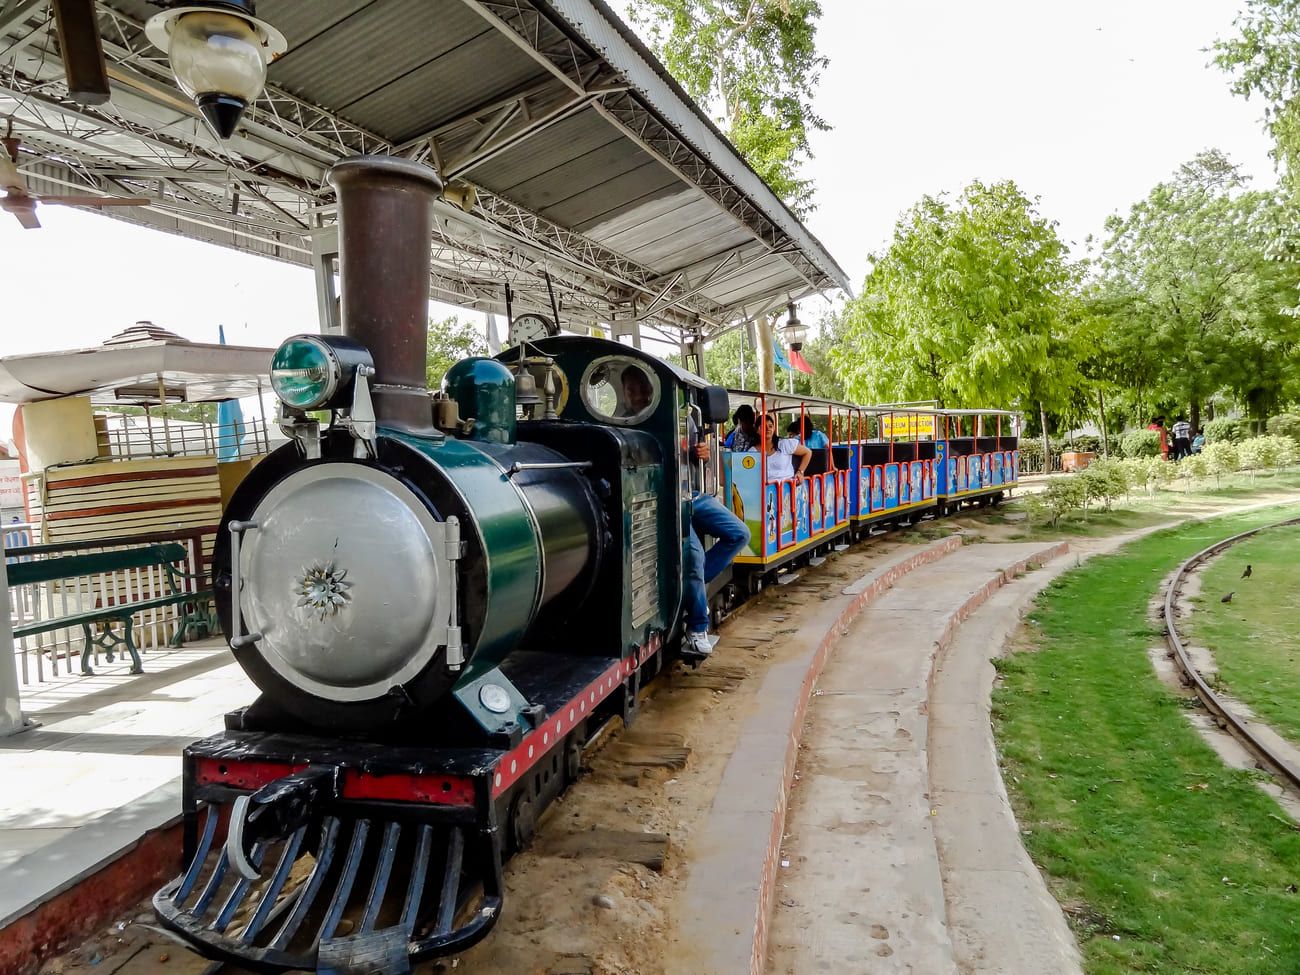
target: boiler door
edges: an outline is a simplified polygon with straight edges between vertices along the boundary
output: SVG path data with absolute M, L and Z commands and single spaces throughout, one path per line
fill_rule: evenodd
M 453 563 L 448 561 L 444 526 L 409 488 L 387 473 L 357 464 L 325 463 L 298 470 L 276 485 L 259 504 L 252 519 L 258 526 L 243 535 L 240 556 L 241 603 L 246 633 L 261 633 L 254 648 L 281 677 L 306 692 L 336 702 L 373 700 L 415 677 L 430 664 L 446 641 Z

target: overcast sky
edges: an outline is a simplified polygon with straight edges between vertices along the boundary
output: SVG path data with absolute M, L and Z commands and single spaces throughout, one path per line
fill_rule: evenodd
M 1063 237 L 1080 245 L 1115 209 L 1124 209 L 1202 148 L 1222 148 L 1263 186 L 1275 181 L 1258 106 L 1230 95 L 1227 76 L 1207 64 L 1206 45 L 1230 31 L 1236 0 L 980 0 L 823 0 L 820 46 L 832 62 L 819 87 L 816 110 L 834 129 L 814 136 L 815 157 L 807 171 L 817 184 L 819 209 L 807 222 L 858 287 L 865 272 L 867 254 L 888 244 L 896 216 L 924 194 L 959 190 L 972 179 L 1015 179 L 1028 194 L 1041 196 L 1043 214 L 1060 221 Z M 62 208 L 48 207 L 40 212 L 44 230 L 26 231 L 0 213 L 0 355 L 94 345 L 138 319 L 149 319 L 194 340 L 214 341 L 221 322 L 231 343 L 273 345 L 289 334 L 317 329 L 311 272 Z M 8 439 L 11 410 L 0 404 L 0 438 Z

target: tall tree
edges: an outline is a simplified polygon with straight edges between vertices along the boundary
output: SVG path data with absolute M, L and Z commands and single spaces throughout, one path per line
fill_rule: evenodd
M 1229 389 L 1256 415 L 1261 417 L 1284 396 L 1295 381 L 1295 354 L 1300 345 L 1300 322 L 1294 311 L 1297 301 L 1297 264 L 1279 243 L 1278 227 L 1287 219 L 1274 193 L 1247 190 L 1246 179 L 1224 154 L 1212 150 L 1200 154 L 1131 208 L 1128 216 L 1111 216 L 1098 265 L 1097 293 L 1110 309 L 1109 353 L 1117 368 L 1134 383 L 1148 384 L 1148 403 L 1173 402 L 1186 409 L 1193 425 L 1199 425 L 1202 405 L 1220 389 Z
M 955 201 L 927 195 L 900 218 L 888 251 L 874 257 L 860 295 L 846 306 L 840 328 L 840 342 L 831 354 L 850 396 L 861 402 L 935 400 L 946 407 L 1015 406 L 1040 413 L 1069 411 L 1077 402 L 1082 379 L 1067 301 L 1079 275 L 1055 229 L 1012 181 L 988 185 L 975 181 Z
M 1274 155 L 1295 191 L 1300 189 L 1300 0 L 1245 0 L 1244 8 L 1233 23 L 1238 35 L 1214 43 L 1215 63 L 1233 75 L 1233 92 L 1246 97 L 1258 97 L 1264 100 L 1264 121 L 1275 142 Z
M 454 315 L 440 320 L 430 320 L 427 335 L 426 358 L 426 382 L 431 389 L 439 388 L 446 371 L 458 361 L 469 356 L 486 355 L 488 351 L 485 336 L 480 333 L 475 325 L 461 320 Z
M 810 157 L 808 131 L 829 128 L 813 109 L 813 97 L 819 75 L 829 62 L 816 51 L 816 29 L 822 6 L 815 0 L 630 0 L 631 20 L 646 31 L 657 55 L 691 96 L 708 110 L 748 163 L 797 214 L 806 215 L 814 207 L 812 182 L 799 176 L 801 164 Z

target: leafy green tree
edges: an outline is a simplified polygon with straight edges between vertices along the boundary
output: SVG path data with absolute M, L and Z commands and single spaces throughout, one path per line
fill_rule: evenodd
M 813 183 L 799 176 L 801 166 L 811 155 L 807 133 L 829 128 L 813 109 L 814 92 L 827 60 L 816 52 L 816 31 L 822 8 L 816 0 L 631 0 L 631 21 L 646 31 L 653 50 L 693 99 L 704 106 L 750 165 L 794 211 L 803 217 L 813 209 Z
M 426 382 L 431 389 L 439 388 L 448 369 L 457 362 L 467 357 L 487 354 L 486 339 L 472 323 L 464 322 L 454 315 L 440 320 L 430 320 L 427 334 L 426 357 Z
M 1297 297 L 1297 263 L 1277 250 L 1277 227 L 1284 218 L 1274 194 L 1246 190 L 1246 179 L 1224 154 L 1209 150 L 1183 166 L 1172 180 L 1159 184 L 1125 216 L 1110 217 L 1097 268 L 1096 300 L 1107 309 L 1110 326 L 1106 350 L 1115 374 L 1146 390 L 1148 404 L 1171 402 L 1188 411 L 1193 426 L 1198 426 L 1202 406 L 1211 394 L 1228 388 L 1261 419 L 1296 385 L 1298 369 L 1295 352 L 1300 346 L 1300 321 L 1293 312 Z
M 936 400 L 944 407 L 1017 406 L 1032 412 L 1069 413 L 1077 408 L 1084 382 L 1071 295 L 1079 276 L 1052 222 L 1039 215 L 1034 202 L 1011 181 L 992 184 L 972 183 L 956 201 L 927 195 L 900 218 L 888 251 L 875 256 L 859 296 L 847 305 L 840 323 L 839 342 L 830 355 L 851 398 L 861 402 Z
M 1233 23 L 1238 35 L 1214 43 L 1215 63 L 1233 76 L 1233 92 L 1247 98 L 1258 97 L 1264 101 L 1264 121 L 1275 142 L 1274 156 L 1295 189 L 1300 189 L 1300 73 L 1300 0 L 1245 0 L 1244 8 Z

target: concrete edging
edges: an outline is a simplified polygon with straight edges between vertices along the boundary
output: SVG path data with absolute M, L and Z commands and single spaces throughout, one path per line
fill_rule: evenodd
M 683 937 L 711 958 L 702 958 L 699 974 L 736 975 L 743 970 L 761 974 L 766 955 L 766 928 L 774 889 L 775 871 L 784 831 L 786 805 L 798 755 L 806 711 L 817 678 L 847 625 L 866 607 L 912 570 L 939 560 L 963 546 L 962 536 L 951 534 L 899 560 L 871 572 L 841 591 L 842 599 L 830 599 L 808 628 L 821 635 L 815 646 L 794 659 L 771 667 L 758 692 L 756 712 L 741 731 L 740 744 L 728 762 L 704 830 L 692 845 L 691 878 L 687 885 L 684 924 L 701 926 L 699 937 Z M 764 839 L 741 850 L 723 844 L 738 837 Z M 766 797 L 757 804 L 746 800 L 757 791 Z M 740 785 L 758 779 L 760 788 Z
M 700 881 L 688 884 L 685 926 L 700 926 L 701 932 L 693 941 L 704 955 L 698 975 L 763 975 L 767 959 L 769 922 L 775 891 L 776 868 L 784 836 L 786 813 L 810 700 L 825 663 L 854 618 L 906 573 L 938 560 L 963 546 L 960 536 L 950 536 L 893 565 L 864 577 L 864 585 L 845 588 L 854 595 L 846 605 L 830 603 L 817 645 L 793 661 L 771 668 L 759 691 L 757 714 L 746 723 L 737 749 L 728 762 L 708 823 L 695 845 L 691 875 Z M 1033 564 L 1049 562 L 1068 550 L 1068 542 L 1049 546 L 1001 570 L 950 613 L 937 644 L 926 683 L 933 681 L 934 663 L 949 646 L 962 622 L 1004 585 Z M 743 843 L 746 836 L 762 836 L 761 850 Z

